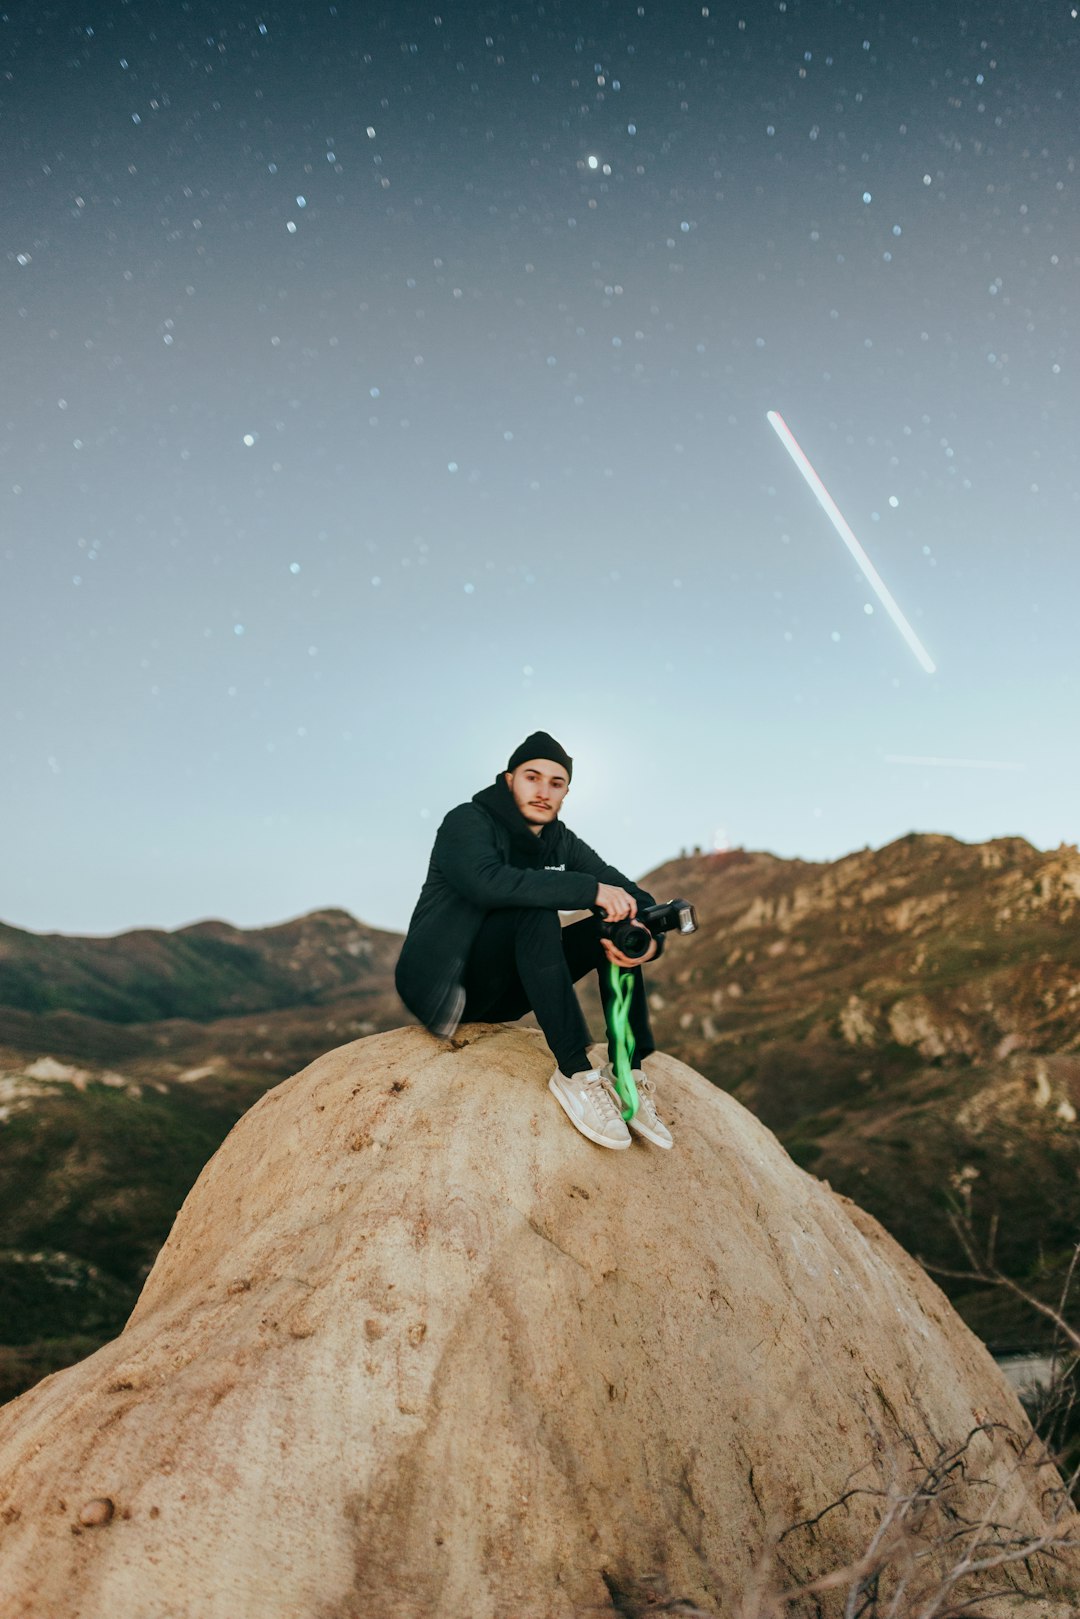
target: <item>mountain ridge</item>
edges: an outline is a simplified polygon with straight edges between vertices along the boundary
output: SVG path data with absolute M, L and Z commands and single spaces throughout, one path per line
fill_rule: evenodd
M 323 908 L 268 927 L 241 929 L 214 917 L 171 930 L 139 928 L 108 936 L 37 934 L 0 923 L 0 1006 L 38 1014 L 61 1009 L 119 1023 L 139 1023 L 183 1016 L 203 1023 L 220 1016 L 295 1006 L 360 986 L 364 980 L 391 967 L 399 945 L 399 935 L 367 926 L 341 908 Z

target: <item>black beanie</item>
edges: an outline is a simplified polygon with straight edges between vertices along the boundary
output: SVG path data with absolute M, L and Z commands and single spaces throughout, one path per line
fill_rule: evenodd
M 512 753 L 507 765 L 507 770 L 512 773 L 518 766 L 530 760 L 537 759 L 553 760 L 565 766 L 568 782 L 572 775 L 572 759 L 562 747 L 550 734 L 543 731 L 537 731 L 528 736 Z

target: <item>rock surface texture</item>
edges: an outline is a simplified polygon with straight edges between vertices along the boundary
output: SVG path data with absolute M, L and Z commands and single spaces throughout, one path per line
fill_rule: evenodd
M 51 1376 L 0 1412 L 0 1614 L 9 1619 L 575 1619 L 634 1611 L 632 1594 L 651 1582 L 723 1619 L 742 1613 L 768 1536 L 823 1511 L 857 1480 L 868 1491 L 779 1542 L 781 1585 L 822 1575 L 859 1557 L 883 1511 L 874 1489 L 893 1467 L 912 1479 L 913 1448 L 966 1447 L 950 1504 L 976 1521 L 983 1512 L 1033 1538 L 1045 1531 L 1059 1481 L 1051 1469 L 1017 1464 L 1028 1425 L 994 1363 L 920 1269 L 865 1213 L 798 1168 L 751 1113 L 671 1057 L 650 1062 L 677 1147 L 606 1152 L 576 1134 L 544 1087 L 553 1065 L 539 1036 L 527 1029 L 466 1025 L 452 1047 L 409 1027 L 336 1048 L 267 1094 L 238 1122 L 190 1192 L 122 1335 L 81 1363 Z M 1073 1612 L 1080 1571 L 1070 1552 L 1015 1563 L 957 1591 L 1016 1589 L 1006 1606 L 991 1597 L 974 1612 L 1044 1619 Z M 950 1564 L 925 1544 L 912 1598 Z M 794 1601 L 785 1613 L 840 1613 L 841 1593 Z

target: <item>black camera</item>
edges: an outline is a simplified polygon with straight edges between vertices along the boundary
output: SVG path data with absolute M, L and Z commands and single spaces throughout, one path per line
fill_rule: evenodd
M 611 940 L 617 949 L 629 959 L 643 956 L 649 951 L 651 939 L 668 931 L 677 930 L 682 933 L 692 933 L 698 928 L 695 907 L 684 899 L 675 899 L 668 902 L 639 909 L 635 918 L 616 921 L 601 920 L 601 935 Z

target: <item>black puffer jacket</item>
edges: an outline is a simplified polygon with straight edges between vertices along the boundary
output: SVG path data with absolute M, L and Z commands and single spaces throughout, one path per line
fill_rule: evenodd
M 427 873 L 396 968 L 395 983 L 403 1003 L 433 1033 L 444 1039 L 456 1030 L 464 1005 L 463 974 L 469 951 L 487 911 L 506 907 L 537 907 L 559 911 L 591 908 L 600 882 L 624 888 L 643 906 L 654 904 L 653 897 L 601 857 L 557 818 L 535 835 L 518 809 L 502 773 L 493 783 L 447 813 L 438 830 Z

